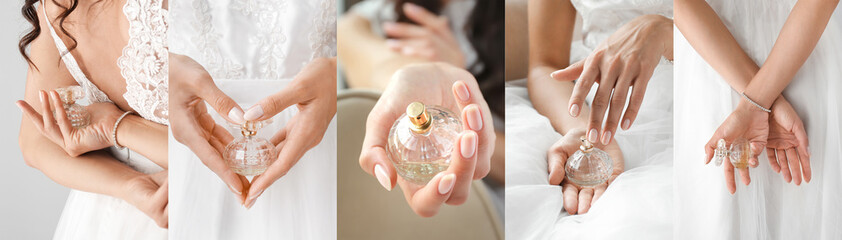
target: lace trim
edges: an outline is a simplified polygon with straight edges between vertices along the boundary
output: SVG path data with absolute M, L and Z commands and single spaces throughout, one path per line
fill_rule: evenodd
M 320 11 L 313 19 L 313 24 L 315 27 L 309 35 L 309 39 L 311 43 L 311 48 L 313 51 L 311 59 L 336 56 L 336 14 L 335 1 L 329 0 L 326 1 L 322 1 L 318 7 Z
M 100 102 L 111 102 L 106 94 L 96 87 L 86 76 L 79 66 L 73 55 L 69 51 L 66 46 L 56 32 L 52 25 L 51 20 L 47 13 L 45 4 L 41 4 L 47 23 L 49 29 L 55 44 L 59 52 L 60 56 L 66 67 L 74 79 L 85 91 L 85 96 L 91 103 Z
M 118 59 L 117 63 L 126 82 L 126 92 L 123 96 L 130 106 L 144 118 L 162 124 L 168 124 L 168 81 L 167 10 L 162 8 L 162 0 L 127 0 L 123 10 L 129 24 L 129 38 L 128 43 L 123 49 L 122 54 Z
M 241 78 L 245 75 L 243 65 L 234 62 L 222 55 L 217 41 L 222 37 L 220 34 L 215 33 L 212 23 L 212 16 L 209 14 L 210 8 L 207 2 L 203 0 L 194 0 L 192 3 L 193 8 L 197 10 L 194 15 L 197 20 L 192 24 L 199 34 L 192 38 L 201 54 L 200 62 L 211 75 L 214 79 L 228 79 Z
M 287 42 L 287 37 L 283 33 L 281 26 L 281 19 L 280 15 L 285 13 L 287 1 L 263 0 L 236 0 L 232 8 L 239 11 L 246 16 L 253 16 L 256 20 L 256 26 L 259 31 L 249 37 L 249 43 L 257 47 L 258 51 L 261 53 L 258 57 L 259 72 L 262 78 L 269 79 L 274 79 L 279 78 L 281 69 L 279 69 L 287 55 L 283 48 L 283 43 Z

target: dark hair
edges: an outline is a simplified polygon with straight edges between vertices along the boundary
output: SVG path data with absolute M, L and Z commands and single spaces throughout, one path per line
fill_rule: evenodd
M 41 30 L 36 7 L 33 5 L 40 0 L 25 0 L 21 11 L 24 18 L 32 25 L 32 29 L 21 38 L 18 45 L 19 51 L 26 61 L 37 69 L 37 67 L 31 60 L 28 53 L 26 52 L 26 48 L 40 35 Z M 56 5 L 63 9 L 62 13 L 57 18 L 59 23 L 58 27 L 61 32 L 70 38 L 71 43 L 68 46 L 68 51 L 76 48 L 77 42 L 75 38 L 63 27 L 67 16 L 68 16 L 78 7 L 78 0 L 68 0 L 70 6 L 65 6 L 56 2 L 56 0 L 52 0 Z
M 478 61 L 467 68 L 477 79 L 483 95 L 492 111 L 499 116 L 504 116 L 504 45 L 504 0 L 477 0 L 466 25 L 464 30 L 469 41 L 477 54 Z M 433 13 L 439 14 L 444 6 L 442 0 L 395 0 L 395 11 L 398 17 L 397 22 L 413 22 L 406 17 L 402 7 L 405 3 L 412 3 L 420 6 Z

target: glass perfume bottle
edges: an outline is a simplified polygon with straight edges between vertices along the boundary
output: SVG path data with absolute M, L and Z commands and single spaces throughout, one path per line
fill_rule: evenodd
M 716 166 L 720 166 L 725 158 L 728 158 L 734 167 L 742 169 L 748 167 L 748 161 L 750 157 L 750 146 L 748 140 L 741 138 L 737 138 L 731 145 L 729 149 L 724 139 L 718 140 L 716 149 L 714 151 L 714 159 Z
M 256 136 L 257 130 L 271 123 L 271 118 L 263 121 L 248 121 L 240 125 L 232 125 L 241 131 L 242 137 L 239 137 L 226 146 L 224 157 L 228 165 L 234 172 L 244 176 L 252 176 L 262 174 L 275 159 L 274 146 L 271 142 L 264 138 Z
M 582 143 L 579 150 L 569 157 L 565 165 L 565 177 L 573 183 L 581 187 L 593 187 L 607 181 L 611 175 L 613 170 L 613 162 L 606 152 L 598 148 L 594 147 L 592 143 L 583 136 L 580 139 Z
M 90 114 L 85 107 L 78 104 L 76 102 L 84 97 L 84 89 L 80 86 L 70 86 L 66 87 L 55 89 L 59 96 L 68 119 L 71 123 L 72 127 L 77 128 L 83 128 L 89 125 L 90 121 Z M 55 111 L 52 112 L 55 116 Z
M 462 124 L 456 114 L 441 106 L 425 105 L 419 102 L 414 102 L 408 105 L 406 113 L 400 116 L 391 128 L 388 140 L 388 150 L 391 160 L 400 176 L 413 183 L 420 185 L 424 185 L 438 173 L 447 169 L 450 163 L 450 158 L 459 134 L 462 130 Z

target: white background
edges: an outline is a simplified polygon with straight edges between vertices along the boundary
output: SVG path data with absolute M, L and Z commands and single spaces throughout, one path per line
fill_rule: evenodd
M 70 190 L 52 181 L 36 169 L 27 166 L 24 161 L 17 141 L 22 113 L 15 104 L 15 100 L 22 100 L 24 95 L 27 67 L 25 61 L 18 52 L 17 45 L 20 37 L 28 30 L 30 25 L 22 16 L 20 12 L 22 1 L 13 1 L 0 8 L 0 26 L 2 30 L 0 37 L 0 102 L 0 134 L 0 152 L 3 156 L 0 160 L 0 215 L 0 235 L 5 239 L 51 239 L 65 202 Z

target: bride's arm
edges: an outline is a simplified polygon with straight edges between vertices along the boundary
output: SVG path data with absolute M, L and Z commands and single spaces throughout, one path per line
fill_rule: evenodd
M 812 52 L 825 29 L 833 12 L 840 0 L 801 0 L 796 3 L 786 21 L 775 43 L 769 56 L 761 68 L 746 88 L 745 94 L 764 107 L 770 107 L 776 98 L 790 82 Z
M 566 108 L 574 87 L 574 82 L 558 81 L 551 78 L 550 73 L 568 66 L 576 13 L 575 9 L 569 1 L 529 1 L 528 5 L 529 47 L 529 62 L 528 89 L 531 102 L 539 113 L 547 117 L 556 131 L 560 133 L 567 133 L 571 128 L 587 128 L 587 118 L 575 118 L 571 116 Z M 589 116 L 589 111 L 587 106 L 582 106 L 580 115 Z
M 132 114 L 125 117 L 118 126 L 117 131 L 117 140 L 119 144 L 139 153 L 149 159 L 157 165 L 165 169 L 168 169 L 168 147 L 167 126 L 153 122 Z

